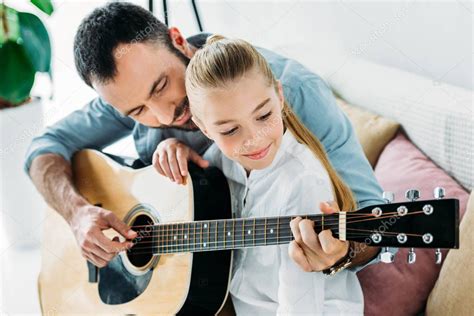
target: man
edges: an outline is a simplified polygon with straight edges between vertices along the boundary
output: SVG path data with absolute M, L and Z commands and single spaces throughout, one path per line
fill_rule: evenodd
M 147 11 L 135 5 L 124 3 L 111 3 L 96 10 L 83 20 L 75 36 L 74 50 L 76 67 L 82 79 L 100 95 L 84 107 L 48 128 L 44 134 L 34 139 L 27 154 L 25 169 L 44 198 L 70 225 L 84 257 L 99 267 L 103 267 L 120 251 L 132 246 L 131 242 L 107 239 L 101 231 L 111 227 L 129 240 L 137 235 L 110 211 L 89 204 L 75 189 L 72 180 L 70 158 L 76 151 L 86 148 L 100 149 L 132 133 L 141 162 L 150 164 L 157 159 L 166 167 L 159 171 L 180 183 L 187 172 L 187 164 L 181 157 L 187 156 L 201 167 L 207 167 L 207 162 L 200 157 L 211 144 L 192 122 L 189 112 L 184 83 L 185 70 L 189 60 L 205 41 L 206 33 L 185 40 L 177 28 L 168 28 Z M 336 105 L 331 91 L 321 79 L 297 63 L 264 49 L 259 49 L 270 64 L 276 76 L 283 84 L 285 95 L 302 121 L 322 141 L 333 165 L 353 191 L 361 207 L 381 202 L 381 190 L 364 155 L 347 118 Z M 341 248 L 348 245 L 332 237 L 328 230 L 316 236 L 310 221 L 298 219 L 292 225 L 296 238 L 289 255 L 306 271 L 320 271 L 340 261 Z M 352 268 L 360 269 L 363 264 L 375 262 L 379 248 L 359 247 L 352 257 Z M 174 155 L 161 155 L 160 144 L 175 145 Z M 328 250 L 335 245 L 340 248 L 324 252 L 316 243 L 326 245 Z M 325 212 L 334 212 L 328 204 L 321 209 Z

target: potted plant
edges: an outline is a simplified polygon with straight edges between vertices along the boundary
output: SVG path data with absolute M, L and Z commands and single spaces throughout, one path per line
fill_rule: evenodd
M 18 11 L 8 5 L 4 0 L 0 0 L 0 7 L 0 178 L 0 191 L 2 220 L 7 241 L 16 245 L 28 245 L 37 244 L 41 229 L 38 227 L 41 221 L 44 202 L 34 188 L 28 177 L 23 171 L 23 163 L 26 150 L 32 139 L 43 127 L 43 117 L 42 102 L 40 98 L 32 96 L 31 92 L 37 73 L 46 73 L 51 77 L 51 45 L 48 33 L 42 21 L 35 14 Z M 49 16 L 53 11 L 51 0 L 31 0 L 30 2 L 40 10 Z

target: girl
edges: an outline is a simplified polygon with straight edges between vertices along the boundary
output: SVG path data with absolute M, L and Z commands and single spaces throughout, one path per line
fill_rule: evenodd
M 351 191 L 343 182 L 331 165 L 321 144 L 299 120 L 284 99 L 282 86 L 274 77 L 268 64 L 255 48 L 245 41 L 226 39 L 219 36 L 211 36 L 207 41 L 205 47 L 196 52 L 186 70 L 186 90 L 190 103 L 193 121 L 209 139 L 215 141 L 204 156 L 211 164 L 220 168 L 228 180 L 232 197 L 234 217 L 282 216 L 320 213 L 319 204 L 324 201 L 335 200 L 340 209 L 349 210 L 356 209 L 355 201 Z M 363 298 L 360 285 L 354 272 L 344 270 L 330 277 L 320 272 L 306 272 L 300 269 L 288 254 L 288 244 L 235 250 L 230 291 L 235 310 L 238 315 L 311 314 L 363 314 Z M 345 253 L 348 247 L 341 247 Z

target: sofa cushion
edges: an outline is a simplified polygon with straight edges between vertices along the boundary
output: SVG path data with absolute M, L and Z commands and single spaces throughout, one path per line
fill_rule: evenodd
M 400 125 L 396 122 L 378 115 L 349 104 L 342 99 L 336 98 L 337 103 L 349 118 L 355 130 L 358 139 L 371 166 L 374 167 L 381 152 L 386 145 L 395 135 Z
M 474 284 L 474 229 L 474 190 L 470 196 L 466 212 L 460 226 L 460 248 L 449 252 L 444 263 L 437 281 L 429 297 L 426 310 L 428 315 L 471 315 L 474 311 L 474 302 L 473 298 Z
M 364 293 L 365 307 L 365 315 L 413 315 L 423 310 L 429 295 L 438 277 L 441 266 L 434 263 L 434 249 L 416 249 L 417 260 L 415 264 L 410 265 L 406 264 L 408 249 L 400 248 L 393 264 L 387 264 L 381 263 L 369 266 L 357 273 Z M 458 198 L 460 202 L 460 214 L 464 213 L 468 197 L 468 193 L 453 179 L 445 172 L 437 166 L 409 141 L 403 133 L 399 132 L 396 136 L 385 148 L 380 156 L 375 169 L 375 175 L 384 190 L 395 192 L 395 202 L 405 201 L 404 193 L 407 189 L 414 188 L 420 190 L 421 199 L 432 199 L 432 192 L 435 187 L 440 186 L 446 189 L 446 198 Z M 448 253 L 443 250 L 443 257 Z

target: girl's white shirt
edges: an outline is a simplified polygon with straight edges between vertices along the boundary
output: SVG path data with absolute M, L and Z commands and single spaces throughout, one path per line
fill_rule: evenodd
M 320 272 L 304 272 L 288 255 L 288 244 L 234 250 L 230 292 L 237 315 L 363 315 L 363 293 L 356 274 L 349 270 L 344 270 L 333 276 L 327 276 Z M 238 163 L 226 157 L 214 143 L 205 153 L 203 158 L 210 161 L 210 165 L 218 167 L 227 178 L 231 195 L 232 209 L 234 218 L 320 214 L 319 203 L 334 200 L 330 178 L 325 168 L 306 145 L 299 143 L 287 128 L 284 134 L 279 148 L 270 166 L 264 169 L 251 171 L 248 177 L 244 168 Z

